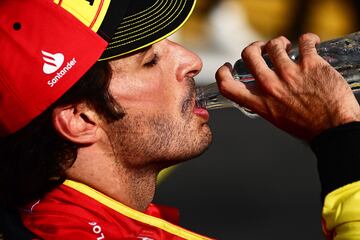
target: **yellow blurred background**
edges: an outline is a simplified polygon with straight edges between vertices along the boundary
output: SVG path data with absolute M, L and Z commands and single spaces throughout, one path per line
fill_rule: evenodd
M 214 81 L 214 74 L 219 66 L 227 61 L 232 63 L 241 57 L 241 51 L 249 44 L 257 40 L 267 40 L 282 35 L 296 43 L 298 38 L 302 33 L 311 32 L 315 33 L 320 36 L 322 41 L 342 36 L 352 32 L 356 32 L 359 28 L 360 18 L 358 13 L 360 10 L 360 2 L 353 0 L 237 0 L 198 0 L 196 8 L 190 19 L 185 25 L 173 38 L 197 53 L 203 60 L 204 64 L 203 71 L 198 75 L 197 79 L 199 84 L 207 84 Z
M 357 13 L 359 8 L 357 1 L 343 0 L 344 1 L 336 0 L 198 0 L 195 11 L 190 20 L 181 31 L 182 39 L 186 42 L 191 43 L 195 46 L 208 41 L 210 29 L 209 18 L 216 8 L 220 8 L 224 5 L 231 5 L 234 12 L 240 11 L 248 25 L 262 37 L 268 39 L 280 35 L 285 35 L 291 39 L 304 32 L 313 32 L 317 34 L 324 40 L 349 33 L 357 30 L 358 26 L 358 17 Z M 240 34 L 242 29 L 238 29 Z

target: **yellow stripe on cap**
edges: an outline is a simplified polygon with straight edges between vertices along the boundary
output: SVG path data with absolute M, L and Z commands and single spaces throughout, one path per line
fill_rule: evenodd
M 74 16 L 85 25 L 90 28 L 95 32 L 97 32 L 101 25 L 105 17 L 110 4 L 111 0 L 54 0 L 54 3 L 59 4 L 66 10 Z
M 162 40 L 167 38 L 173 34 L 181 28 L 187 21 L 193 12 L 195 7 L 196 3 L 197 0 L 194 0 L 192 7 L 188 14 L 181 24 L 179 24 L 176 28 L 164 35 L 150 42 L 138 47 L 125 52 L 123 52 L 119 54 L 113 55 L 109 57 L 100 58 L 99 61 L 101 61 L 113 59 L 120 56 L 131 53 L 149 46 L 154 44 Z M 107 48 L 107 49 L 111 49 L 131 43 L 137 40 L 145 38 L 155 33 L 153 32 L 146 35 L 140 37 L 134 40 L 124 39 L 129 41 L 125 42 L 127 43 L 120 44 L 123 40 L 111 42 Z M 171 22 L 167 22 L 166 25 L 160 28 L 156 29 L 157 32 L 163 29 L 168 26 Z M 118 30 L 122 29 L 119 25 Z M 143 11 L 142 14 L 145 14 L 146 11 Z M 128 20 L 130 20 L 127 18 L 123 18 Z M 188 0 L 184 0 L 185 2 Z M 125 21 L 125 23 L 127 22 L 129 21 Z M 179 14 L 181 13 L 176 13 Z

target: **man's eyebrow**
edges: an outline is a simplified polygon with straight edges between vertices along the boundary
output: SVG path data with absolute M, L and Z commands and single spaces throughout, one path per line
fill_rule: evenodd
M 111 60 L 115 60 L 120 58 L 133 57 L 136 59 L 144 58 L 144 56 L 152 47 L 152 45 L 145 47 L 140 49 L 126 54 L 113 59 Z
M 138 50 L 137 54 L 138 53 L 140 57 L 144 57 L 145 54 L 150 50 L 152 46 L 150 46 L 152 45 L 148 46 L 139 50 Z

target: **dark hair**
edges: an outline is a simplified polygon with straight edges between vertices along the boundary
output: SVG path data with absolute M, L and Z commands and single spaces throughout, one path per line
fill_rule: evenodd
M 45 193 L 56 187 L 64 181 L 65 170 L 73 164 L 77 156 L 78 145 L 61 137 L 54 128 L 52 122 L 52 114 L 54 109 L 59 106 L 64 106 L 70 104 L 84 103 L 95 110 L 105 121 L 110 122 L 123 118 L 124 114 L 121 108 L 112 97 L 108 90 L 111 77 L 111 69 L 108 62 L 97 62 L 80 80 L 57 101 L 43 113 L 22 129 L 11 135 L 4 138 L 0 139 L 0 154 L 1 158 L 0 177 L 0 198 L 3 204 L 16 206 L 24 204 L 41 197 Z

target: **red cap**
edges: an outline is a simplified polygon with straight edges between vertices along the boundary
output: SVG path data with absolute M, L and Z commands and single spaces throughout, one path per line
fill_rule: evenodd
M 160 1 L 154 0 L 0 0 L 0 44 L 1 48 L 0 67 L 0 138 L 13 133 L 25 126 L 32 120 L 43 112 L 60 97 L 77 81 L 85 74 L 96 61 L 113 58 L 145 47 L 163 39 L 181 27 L 186 21 L 194 8 L 195 0 Z
M 3 0 L 0 4 L 0 44 L 2 53 L 0 60 L 0 136 L 15 132 L 41 113 L 53 103 L 77 81 L 99 58 L 107 46 L 107 42 L 59 6 L 50 1 L 38 0 Z

